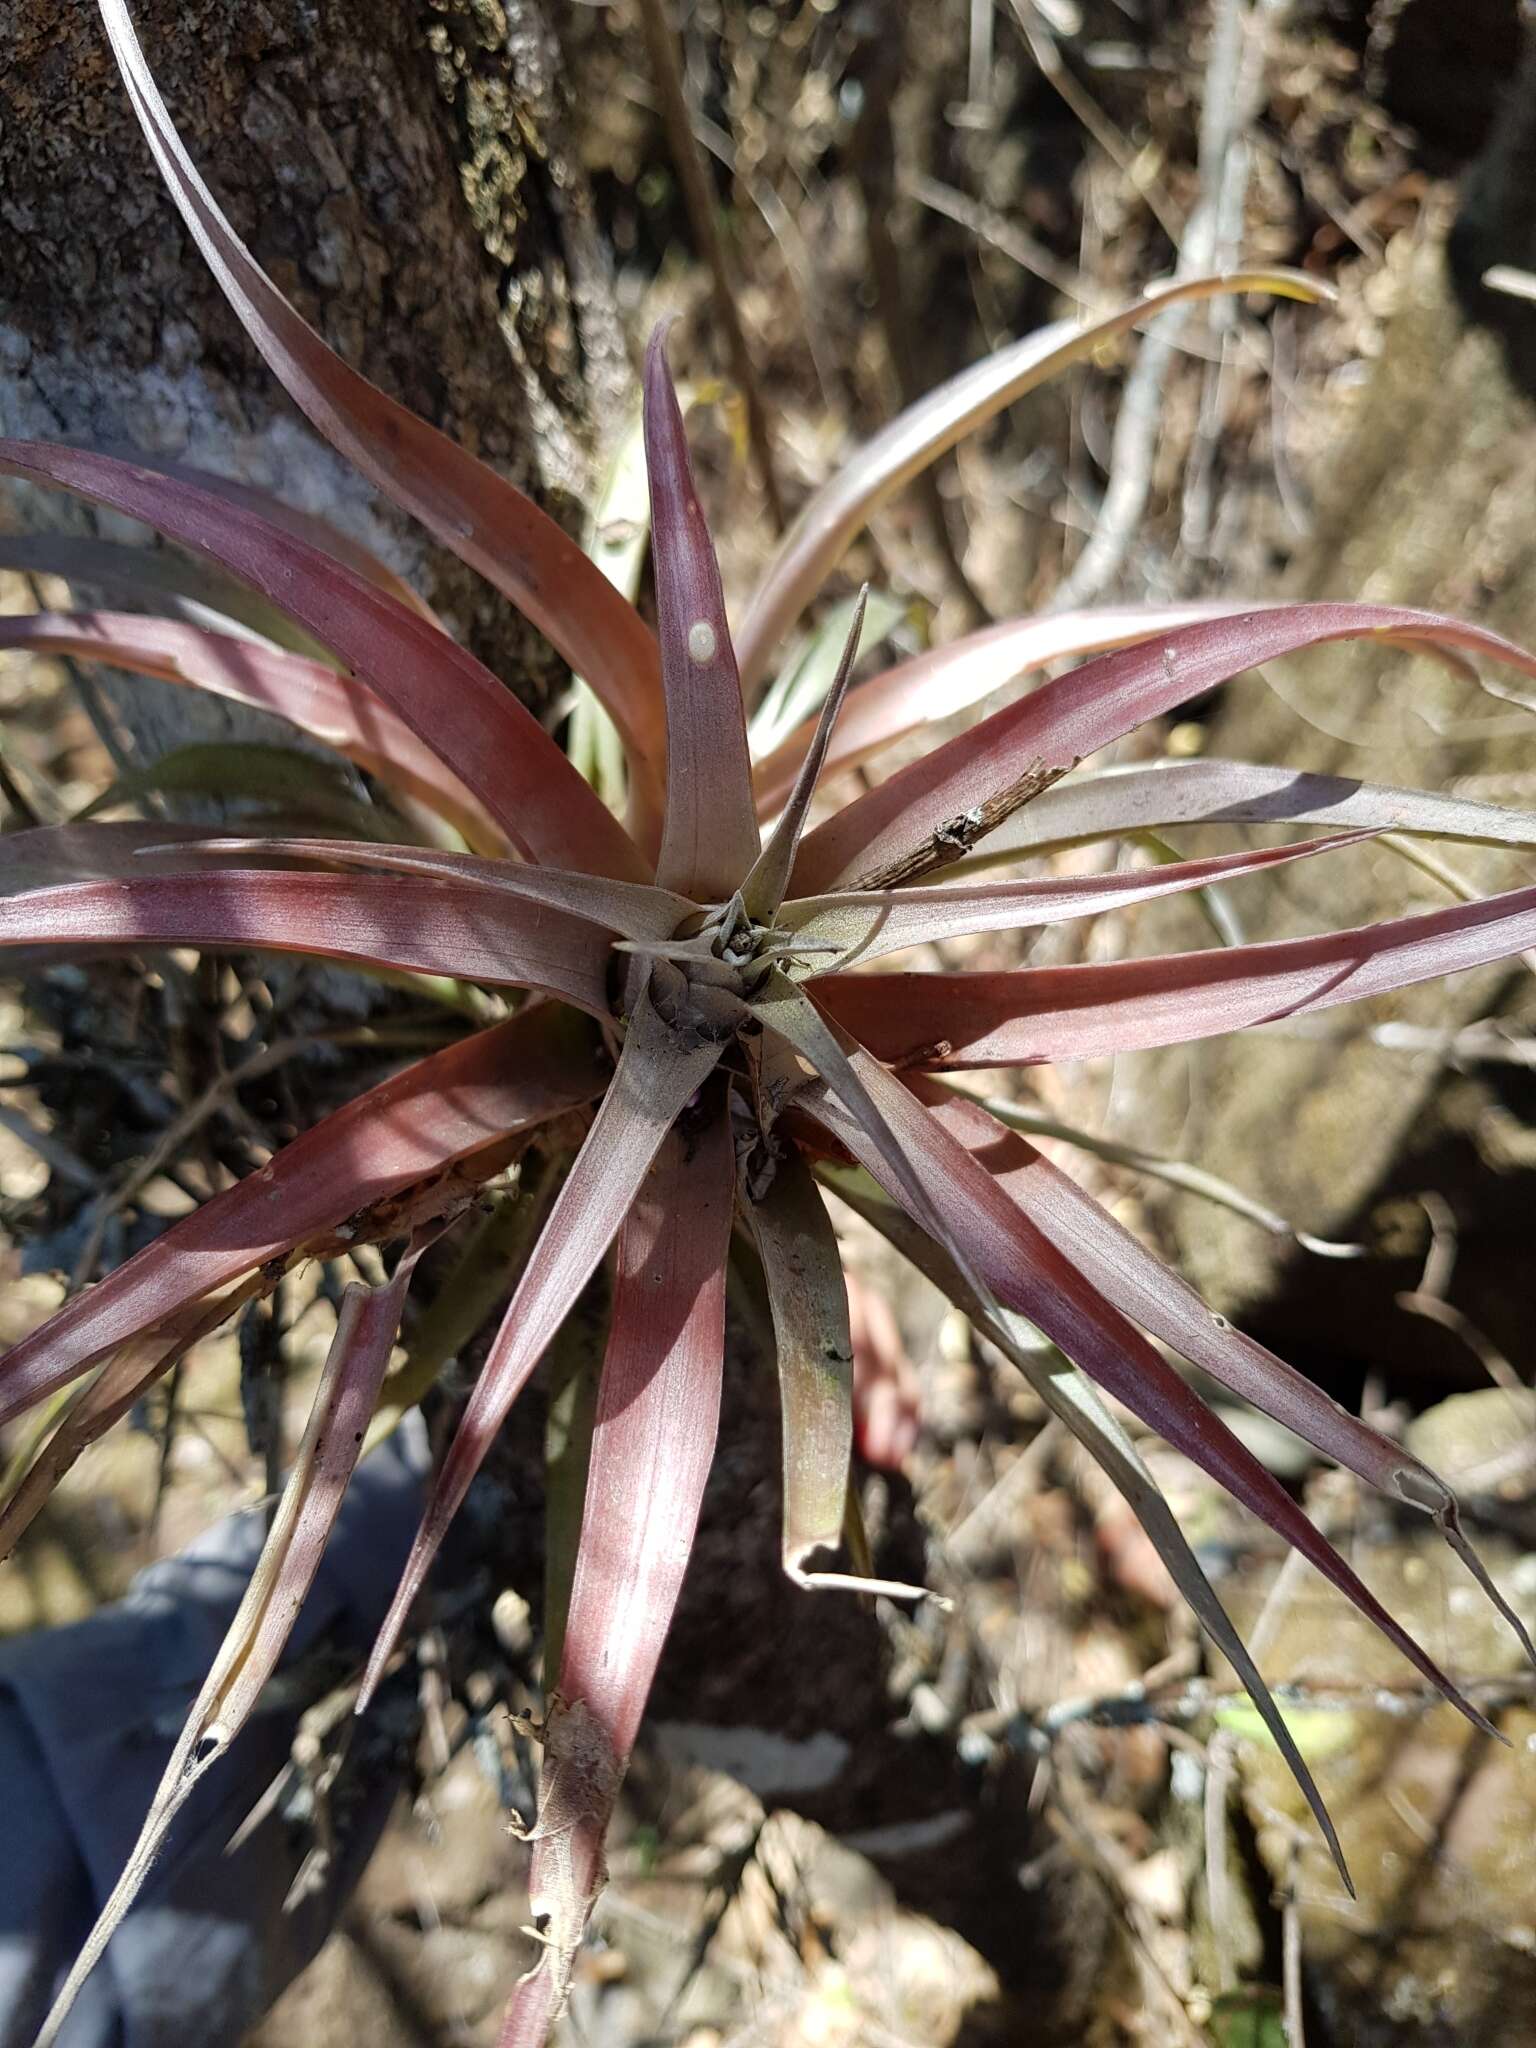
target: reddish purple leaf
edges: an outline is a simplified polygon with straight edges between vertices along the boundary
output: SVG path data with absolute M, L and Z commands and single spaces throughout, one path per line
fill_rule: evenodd
M 797 894 L 898 878 L 910 862 L 938 866 L 947 844 L 957 858 L 1020 805 L 1087 757 L 1139 725 L 1269 659 L 1334 640 L 1381 639 L 1477 653 L 1536 676 L 1536 657 L 1505 639 L 1453 619 L 1398 607 L 1328 603 L 1278 606 L 1190 624 L 1087 664 L 1041 688 L 901 770 L 817 828 L 803 843 L 792 886 Z
M 195 845 L 196 855 L 258 855 L 427 876 L 503 894 L 574 916 L 633 941 L 667 940 L 696 908 L 688 899 L 647 884 L 614 880 L 586 873 L 434 849 L 382 844 L 372 840 L 343 840 L 262 832 L 259 836 L 208 838 Z
M 366 686 L 317 661 L 172 621 L 109 612 L 47 613 L 0 618 L 0 646 L 101 661 L 123 669 L 193 687 L 279 715 L 385 781 L 392 790 L 415 797 L 455 825 L 471 844 L 490 852 L 504 848 L 505 836 L 462 782 L 400 716 Z
M 829 777 L 863 764 L 905 735 L 971 708 L 1029 672 L 1059 660 L 1142 641 L 1182 623 L 1232 614 L 1233 605 L 1210 603 L 1180 606 L 1118 606 L 1009 620 L 927 650 L 868 680 L 851 693 L 827 753 L 825 772 Z M 785 800 L 818 727 L 814 718 L 804 721 L 754 767 L 754 782 L 760 811 L 771 815 Z
M 882 891 L 840 892 L 785 903 L 777 921 L 808 951 L 837 947 L 841 954 L 834 972 L 909 946 L 999 929 L 1024 930 L 1133 905 L 1246 875 L 1351 844 L 1369 834 L 1341 834 L 1278 848 L 1256 849 L 1145 869 L 1073 877 L 1047 876 L 1024 880 Z
M 446 436 L 388 397 L 334 354 L 265 276 L 230 226 L 181 143 L 136 38 L 124 0 L 101 0 L 102 13 L 125 84 L 163 176 L 215 278 L 276 376 L 322 434 L 394 501 L 404 506 L 440 541 L 505 594 L 593 687 L 620 728 L 636 774 L 658 788 L 664 743 L 655 642 L 634 609 L 562 529 L 517 489 Z
M 1412 1454 L 1346 1410 L 1293 1367 L 1210 1310 L 1195 1290 L 1051 1161 L 981 1107 L 931 1081 L 916 1077 L 908 1085 L 938 1123 L 984 1166 L 1024 1215 L 1057 1246 L 1112 1305 L 1228 1389 L 1378 1490 L 1430 1513 L 1515 1631 L 1533 1664 L 1536 1652 L 1524 1624 L 1477 1561 L 1460 1529 L 1458 1505 L 1450 1486 Z
M 665 357 L 665 329 L 652 335 L 645 367 L 645 441 L 652 512 L 652 545 L 667 731 L 667 788 L 664 832 L 656 879 L 701 902 L 726 901 L 741 886 L 759 851 L 741 690 L 715 555 L 697 495 L 684 429 Z
M 593 1099 L 605 1084 L 586 1035 L 551 1005 L 541 1005 L 421 1060 L 356 1098 L 279 1152 L 266 1166 L 203 1204 L 91 1289 L 78 1295 L 0 1358 L 0 1421 L 8 1420 L 143 1332 L 161 1329 L 185 1308 L 292 1250 L 332 1236 L 340 1226 L 366 1230 L 410 1189 L 437 1181 L 459 1160 L 483 1154 Z
M 339 562 L 252 512 L 191 485 L 84 451 L 40 443 L 0 442 L 0 472 L 65 490 L 146 523 L 181 545 L 216 561 L 269 598 L 340 657 L 354 677 L 390 706 L 483 806 L 514 846 L 528 858 L 638 880 L 650 878 L 632 841 L 536 720 L 488 670 L 436 628 Z
M 479 883 L 426 877 L 220 869 L 193 875 L 158 875 L 67 884 L 0 899 L 0 945 L 77 947 L 179 945 L 291 952 L 462 979 L 540 989 L 606 1017 L 609 941 L 600 927 Z
M 1254 1513 L 1329 1579 L 1475 1727 L 1496 1732 L 1386 1610 L 1267 1470 L 1134 1327 L 1106 1301 L 1080 1270 L 1025 1216 L 989 1172 L 891 1075 L 866 1053 L 857 1053 L 854 1061 L 954 1236 L 961 1240 L 996 1300 L 1026 1317 L 1103 1388 Z M 814 1112 L 903 1208 L 909 1204 L 878 1149 L 826 1090 L 807 1094 Z
M 612 1320 L 593 1430 L 585 1505 L 557 1687 L 558 1704 L 551 1704 L 529 1886 L 535 1924 L 547 1943 L 538 1970 L 550 1979 L 549 2016 L 562 2010 L 575 1956 L 605 1874 L 603 1840 L 683 1581 L 715 1448 L 724 1355 L 725 1265 L 733 1210 L 734 1160 L 729 1123 L 720 1104 L 702 1135 L 669 1135 L 619 1234 Z M 537 2011 L 541 1995 L 530 1991 L 521 2002 Z
M 810 983 L 819 1003 L 890 1066 L 936 1071 L 1055 1062 L 1180 1043 L 1331 1007 L 1514 956 L 1536 945 L 1536 887 L 1334 934 L 1161 957 L 1000 973 L 829 975 Z
M 431 1236 L 413 1240 L 389 1283 L 381 1288 L 348 1287 L 308 1423 L 267 1539 L 205 1682 L 194 1701 L 132 1852 L 53 2003 L 37 2042 L 39 2048 L 55 2042 L 80 1992 L 136 1898 L 164 1846 L 169 1829 L 196 1785 L 223 1756 L 249 1718 L 275 1671 L 318 1568 L 363 1442 L 394 1343 L 412 1273 Z
M 672 1123 L 717 1065 L 723 1048 L 714 1042 L 685 1050 L 644 994 L 633 1014 L 613 1079 L 525 1268 L 442 1466 L 389 1613 L 375 1643 L 357 1708 L 362 1713 L 378 1684 L 436 1552 L 496 1434 L 558 1328 L 612 1241 Z

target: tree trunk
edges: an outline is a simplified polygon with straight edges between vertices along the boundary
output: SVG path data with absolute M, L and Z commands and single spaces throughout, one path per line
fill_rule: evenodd
M 320 0 L 308 7 L 239 5 L 237 0 L 141 0 L 134 17 L 149 60 L 192 156 L 257 258 L 335 349 L 385 389 L 573 518 L 590 488 L 595 454 L 625 402 L 630 377 L 605 252 L 568 140 L 551 11 L 534 0 Z M 0 426 L 5 433 L 131 447 L 254 481 L 365 540 L 421 589 L 459 635 L 524 695 L 538 700 L 560 673 L 548 650 L 503 601 L 390 507 L 310 430 L 237 324 L 164 190 L 121 85 L 95 8 L 37 0 L 0 0 L 7 60 L 0 142 L 8 257 L 0 293 Z M 25 524 L 82 525 L 88 516 L 58 495 L 27 498 Z M 170 736 L 186 738 L 190 693 L 134 685 L 133 699 L 172 704 Z M 224 708 L 203 707 L 201 731 L 231 731 Z

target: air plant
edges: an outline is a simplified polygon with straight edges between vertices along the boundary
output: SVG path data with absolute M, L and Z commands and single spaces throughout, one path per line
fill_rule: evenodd
M 613 1251 L 611 1316 L 561 1648 L 551 1684 L 530 1890 L 544 1956 L 513 1994 L 503 2042 L 538 2043 L 559 2011 L 603 1871 L 603 1839 L 682 1581 L 714 1447 L 722 1384 L 727 1247 L 738 1218 L 758 1250 L 772 1308 L 783 1404 L 783 1566 L 810 1589 L 843 1533 L 853 1426 L 849 1302 L 823 1189 L 835 1190 L 936 1281 L 1111 1473 L 1288 1760 L 1344 1873 L 1340 1844 L 1290 1732 L 1122 1424 L 1099 1396 L 1109 1393 L 1305 1554 L 1477 1728 L 1489 1726 L 1167 1359 L 1176 1353 L 1384 1493 L 1428 1512 L 1532 1648 L 1460 1532 L 1454 1495 L 1434 1473 L 1218 1315 L 1041 1152 L 939 1075 L 1166 1045 L 1324 1008 L 1536 947 L 1536 887 L 1323 936 L 1097 964 L 961 973 L 863 971 L 884 955 L 981 931 L 1031 929 L 1316 858 L 1385 830 L 1502 845 L 1536 845 L 1536 816 L 1422 792 L 1210 760 L 1163 771 L 1077 773 L 1086 757 L 1259 663 L 1332 640 L 1372 640 L 1536 672 L 1536 656 L 1468 623 L 1399 607 L 1342 603 L 1121 609 L 1007 623 L 903 663 L 851 690 L 858 611 L 822 711 L 753 763 L 745 710 L 781 635 L 885 496 L 1017 395 L 1168 303 L 1232 290 L 1320 295 L 1283 270 L 1181 282 L 1089 325 L 1053 326 L 954 378 L 856 453 L 800 515 L 733 637 L 659 334 L 643 374 L 657 632 L 549 519 L 512 487 L 340 362 L 259 271 L 185 154 L 119 0 L 100 2 L 125 83 L 171 193 L 247 331 L 318 430 L 539 626 L 612 716 L 628 761 L 628 815 L 613 815 L 532 716 L 375 559 L 241 486 L 69 447 L 4 444 L 0 470 L 141 521 L 245 587 L 246 624 L 75 612 L 4 620 L 4 645 L 67 651 L 261 705 L 335 748 L 435 823 L 438 844 L 106 822 L 18 832 L 0 843 L 0 940 L 43 960 L 167 946 L 302 953 L 505 991 L 509 1012 L 366 1091 L 73 1299 L 0 1360 L 0 1420 L 58 1403 L 0 1512 L 7 1551 L 65 1468 L 200 1337 L 301 1262 L 368 1241 L 405 1247 L 386 1285 L 348 1290 L 312 1413 L 256 1576 L 177 1745 L 137 1850 L 48 2022 L 49 2042 L 197 1779 L 219 1762 L 274 1669 L 377 1408 L 416 1258 L 509 1163 L 541 1151 L 567 1165 L 445 1456 L 357 1702 L 367 1711 L 446 1532 L 503 1422 L 595 1268 Z M 977 871 L 1072 844 L 1189 821 L 1323 824 L 1326 835 L 1137 870 L 992 879 Z M 1095 658 L 1010 700 L 807 829 L 813 795 L 922 725 L 1072 653 Z

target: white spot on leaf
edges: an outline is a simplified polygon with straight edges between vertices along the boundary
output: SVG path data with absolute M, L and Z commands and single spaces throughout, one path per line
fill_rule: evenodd
M 717 638 L 713 627 L 706 619 L 693 622 L 689 630 L 687 644 L 690 657 L 696 663 L 703 665 L 713 660 L 717 650 Z

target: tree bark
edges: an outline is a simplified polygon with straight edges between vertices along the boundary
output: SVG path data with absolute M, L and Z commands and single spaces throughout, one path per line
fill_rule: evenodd
M 590 487 L 596 453 L 625 402 L 629 373 L 605 252 L 569 142 L 552 12 L 538 0 L 339 0 L 247 6 L 236 0 L 141 0 L 134 21 L 192 157 L 257 258 L 334 348 L 376 382 L 573 519 Z M 8 69 L 0 87 L 0 182 L 8 253 L 0 295 L 0 429 L 9 434 L 128 445 L 259 483 L 369 542 L 436 605 L 452 628 L 524 695 L 538 700 L 560 674 L 548 650 L 504 602 L 388 505 L 311 431 L 238 326 L 164 190 L 125 95 L 94 7 L 0 0 Z M 27 495 L 26 522 L 81 526 L 87 515 L 56 496 Z M 160 693 L 182 738 L 190 693 Z

